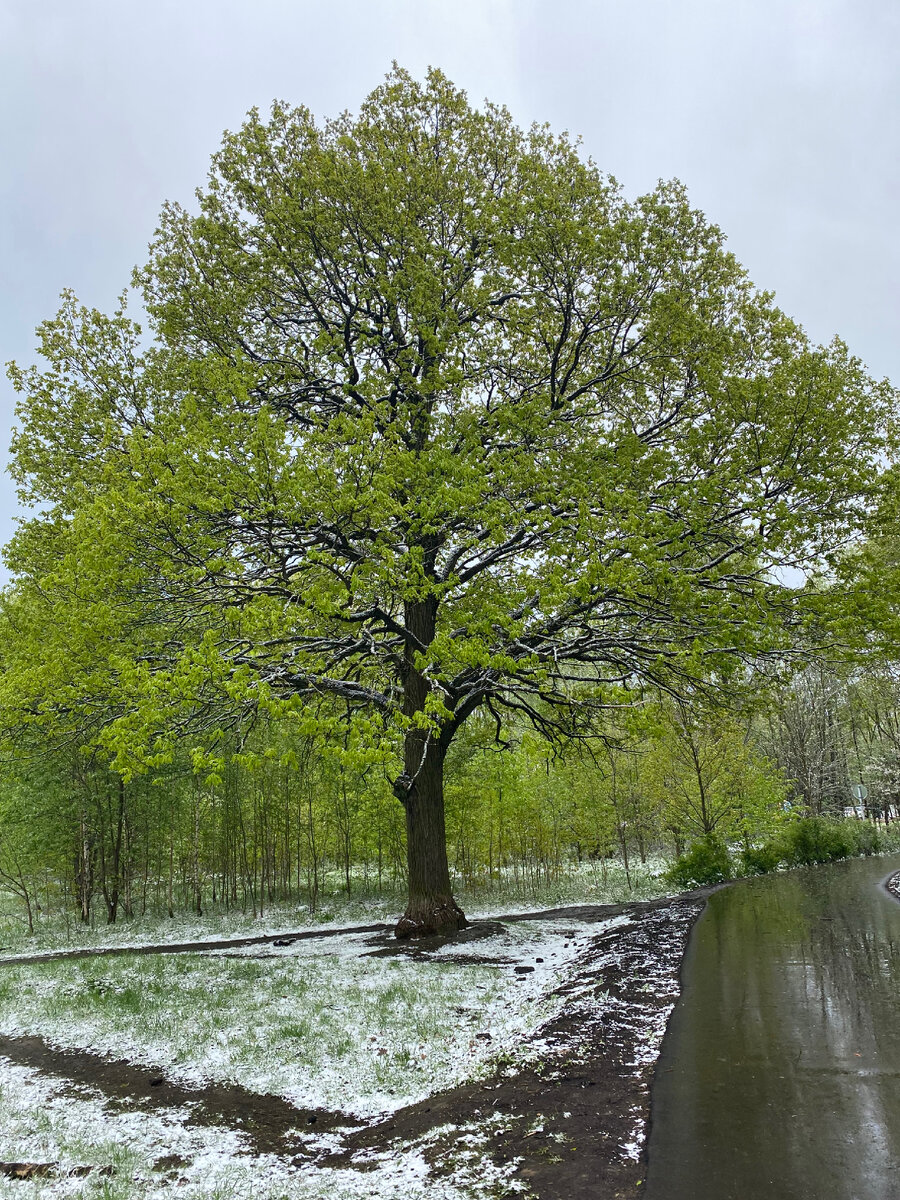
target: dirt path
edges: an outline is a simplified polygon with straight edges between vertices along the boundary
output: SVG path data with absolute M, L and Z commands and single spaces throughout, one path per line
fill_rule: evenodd
M 649 1091 L 658 1045 L 679 988 L 679 970 L 690 929 L 703 907 L 705 893 L 632 905 L 590 906 L 511 915 L 474 926 L 451 940 L 472 942 L 475 956 L 479 939 L 512 921 L 545 920 L 601 922 L 620 914 L 632 919 L 592 937 L 559 993 L 566 1001 L 559 1016 L 541 1028 L 521 1049 L 525 1067 L 499 1066 L 492 1077 L 442 1093 L 368 1124 L 338 1112 L 298 1109 L 277 1096 L 255 1094 L 235 1085 L 181 1086 L 149 1068 L 87 1052 L 57 1049 L 36 1037 L 0 1038 L 0 1056 L 68 1081 L 73 1090 L 96 1089 L 116 1109 L 187 1108 L 192 1125 L 223 1125 L 245 1133 L 250 1153 L 280 1153 L 297 1163 L 365 1168 L 365 1158 L 420 1140 L 435 1175 L 449 1173 L 459 1153 L 458 1133 L 428 1136 L 448 1125 L 492 1131 L 484 1152 L 498 1164 L 519 1160 L 513 1178 L 523 1181 L 540 1200 L 592 1200 L 640 1195 L 644 1169 L 643 1134 L 649 1112 Z M 449 939 L 398 943 L 383 925 L 165 946 L 66 952 L 3 962 L 34 962 L 109 953 L 175 953 L 249 946 L 346 933 L 374 933 L 372 954 L 428 958 Z M 335 1150 L 333 1136 L 318 1145 L 308 1135 L 339 1131 L 342 1140 Z
M 236 1085 L 211 1084 L 201 1088 L 186 1087 L 165 1077 L 156 1069 L 84 1051 L 60 1049 L 35 1036 L 0 1037 L 0 1056 L 20 1065 L 28 1066 L 44 1074 L 64 1078 L 76 1093 L 84 1088 L 100 1092 L 111 1107 L 120 1111 L 184 1108 L 189 1110 L 184 1125 L 223 1125 L 246 1134 L 251 1152 L 297 1155 L 303 1152 L 291 1132 L 300 1129 L 313 1129 L 322 1132 L 359 1125 L 358 1121 L 346 1114 L 309 1109 L 298 1109 L 278 1096 L 255 1093 Z

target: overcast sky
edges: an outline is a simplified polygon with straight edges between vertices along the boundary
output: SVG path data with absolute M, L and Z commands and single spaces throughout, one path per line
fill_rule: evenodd
M 266 109 L 273 98 L 305 104 L 322 118 L 356 106 L 396 61 L 416 74 L 438 65 L 477 102 L 486 97 L 507 104 L 520 124 L 538 120 L 583 136 L 585 151 L 633 195 L 675 175 L 687 185 L 692 201 L 723 228 L 752 277 L 820 342 L 840 334 L 875 374 L 900 382 L 900 251 L 896 230 L 900 177 L 900 2 L 896 0 L 274 0 L 0 0 L 0 360 L 33 361 L 34 326 L 55 311 L 60 290 L 70 286 L 86 304 L 109 310 L 143 256 L 164 199 L 190 200 L 225 129 L 237 127 L 251 105 Z M 0 542 L 9 537 L 17 509 L 12 483 L 0 480 Z M 15 397 L 5 379 L 0 386 L 0 440 L 5 450 Z

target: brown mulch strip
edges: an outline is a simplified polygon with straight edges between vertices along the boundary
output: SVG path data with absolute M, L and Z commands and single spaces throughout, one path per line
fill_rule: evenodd
M 291 1134 L 298 1129 L 319 1132 L 356 1126 L 360 1122 L 344 1113 L 335 1113 L 320 1109 L 299 1109 L 277 1096 L 252 1092 L 237 1085 L 211 1084 L 198 1088 L 182 1086 L 151 1068 L 85 1051 L 58 1048 L 35 1036 L 0 1037 L 0 1056 L 48 1075 L 61 1076 L 78 1087 L 96 1089 L 116 1108 L 133 1111 L 137 1108 L 156 1109 L 187 1108 L 190 1114 L 185 1120 L 186 1125 L 203 1126 L 223 1125 L 246 1133 L 252 1153 L 302 1154 Z

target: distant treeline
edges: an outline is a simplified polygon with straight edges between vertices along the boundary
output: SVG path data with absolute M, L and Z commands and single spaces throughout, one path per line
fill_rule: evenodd
M 863 676 L 810 669 L 748 711 L 704 714 L 656 698 L 599 737 L 555 751 L 526 730 L 473 722 L 448 762 L 446 797 L 449 856 L 458 879 L 468 887 L 505 888 L 524 896 L 565 878 L 579 863 L 617 858 L 626 868 L 654 853 L 678 855 L 707 835 L 747 848 L 765 842 L 782 825 L 804 815 L 842 815 L 853 805 L 852 784 L 863 781 L 869 791 L 859 815 L 889 821 L 897 818 L 900 799 L 900 684 L 891 670 Z M 269 720 L 219 743 L 201 762 L 188 746 L 169 764 L 126 780 L 98 756 L 71 745 L 50 748 L 22 743 L 7 756 L 1 810 L 0 884 L 21 903 L 22 916 L 31 926 L 38 912 L 66 908 L 86 923 L 152 913 L 234 907 L 261 915 L 272 902 L 295 901 L 314 911 L 326 889 L 373 893 L 402 888 L 406 869 L 403 813 L 389 786 L 389 764 L 352 766 L 340 749 Z

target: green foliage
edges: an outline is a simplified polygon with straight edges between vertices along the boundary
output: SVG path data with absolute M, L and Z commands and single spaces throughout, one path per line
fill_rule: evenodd
M 848 832 L 847 840 L 852 855 L 860 855 L 869 856 L 888 849 L 888 840 L 881 832 L 868 822 L 849 819 L 844 824 Z
M 788 866 L 805 865 L 834 861 L 848 856 L 851 852 L 844 829 L 835 823 L 819 817 L 808 817 L 791 824 L 782 833 L 779 843 L 782 859 Z
M 835 821 L 820 817 L 808 817 L 786 825 L 779 836 L 778 843 L 781 859 L 787 866 L 808 865 L 829 862 L 860 854 L 871 854 L 878 850 L 878 835 L 871 826 L 856 820 Z
M 479 111 L 437 71 L 421 83 L 396 70 L 358 113 L 318 125 L 307 111 L 278 104 L 225 138 L 196 215 L 168 206 L 140 281 L 156 341 L 145 354 L 133 322 L 80 309 L 71 297 L 40 333 L 46 371 L 12 369 L 21 400 L 13 466 L 24 495 L 45 509 L 22 529 L 11 549 L 32 655 L 9 663 L 7 698 L 60 697 L 84 716 L 98 693 L 110 701 L 98 738 L 121 770 L 139 770 L 171 753 L 177 727 L 212 697 L 228 705 L 286 706 L 327 733 L 341 712 L 359 753 L 381 762 L 414 723 L 452 734 L 470 707 L 494 697 L 548 729 L 563 711 L 602 700 L 604 681 L 626 679 L 673 688 L 732 676 L 749 654 L 782 653 L 806 596 L 781 587 L 767 567 L 812 558 L 852 526 L 881 448 L 881 421 L 892 394 L 870 381 L 840 343 L 821 350 L 749 283 L 716 229 L 673 182 L 632 203 L 567 140 L 539 127 L 524 133 L 495 105 Z M 398 644 L 407 646 L 425 688 L 410 710 Z M 600 687 L 572 692 L 570 664 Z
M 751 735 L 751 720 L 732 711 L 663 703 L 656 706 L 657 721 L 643 770 L 645 785 L 655 797 L 665 825 L 684 840 L 715 834 L 724 839 L 753 836 L 768 832 L 776 825 L 789 788 L 778 770 L 759 751 Z
M 782 861 L 781 851 L 778 845 L 772 841 L 767 841 L 758 846 L 750 845 L 743 847 L 739 857 L 740 875 L 746 875 L 765 874 L 776 870 Z
M 745 847 L 740 856 L 741 874 L 762 874 L 775 870 L 782 865 L 789 867 L 821 864 L 859 855 L 872 855 L 886 848 L 890 839 L 867 822 L 852 818 L 836 820 L 819 817 L 807 817 L 789 821 L 782 826 L 776 837 L 756 846 Z
M 681 855 L 666 873 L 667 879 L 677 887 L 685 889 L 715 884 L 732 878 L 734 873 L 728 850 L 724 843 L 714 835 L 707 835 L 693 844 L 685 854 Z

